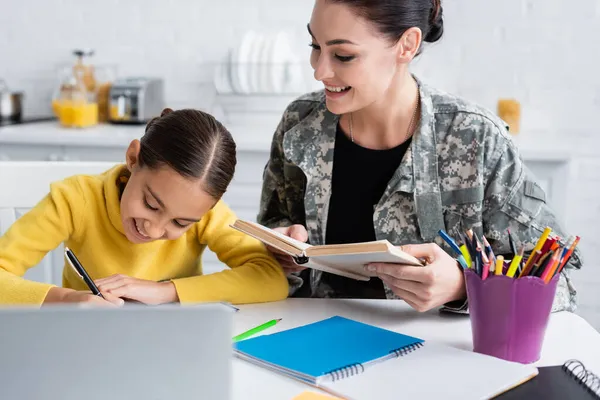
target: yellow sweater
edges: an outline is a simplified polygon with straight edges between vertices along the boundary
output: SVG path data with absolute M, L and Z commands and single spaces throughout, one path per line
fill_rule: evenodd
M 31 210 L 16 221 L 0 239 L 0 304 L 42 304 L 52 285 L 23 279 L 26 270 L 38 264 L 47 253 L 63 243 L 72 249 L 93 280 L 119 273 L 152 281 L 171 280 L 175 285 L 181 303 L 213 301 L 226 301 L 234 303 L 266 302 L 284 299 L 288 293 L 288 284 L 283 270 L 260 242 L 229 227 L 237 219 L 232 211 L 221 201 L 198 222 L 177 240 L 163 240 L 142 244 L 133 244 L 125 237 L 120 216 L 120 200 L 116 182 L 123 165 L 119 165 L 98 176 L 79 175 L 52 184 L 48 195 Z M 207 245 L 230 269 L 213 274 L 202 275 L 201 265 L 198 261 Z M 89 290 L 85 284 L 71 268 L 64 267 L 63 272 L 63 287 L 79 290 Z

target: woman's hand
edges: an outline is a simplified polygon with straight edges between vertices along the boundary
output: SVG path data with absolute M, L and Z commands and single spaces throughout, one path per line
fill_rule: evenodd
M 296 264 L 293 260 L 291 256 L 281 251 L 270 246 L 266 246 L 273 254 L 283 268 L 286 275 L 295 272 L 304 270 L 306 268 Z M 305 227 L 298 224 L 287 227 L 275 228 L 272 229 L 284 235 L 305 243 L 308 239 L 308 233 Z
M 126 299 L 133 300 L 146 304 L 155 305 L 179 301 L 175 287 L 173 283 L 169 281 L 162 282 L 158 282 L 130 277 L 122 274 L 118 274 L 94 281 L 102 293 L 106 292 L 114 296 Z
M 95 295 L 88 291 L 78 291 L 71 289 L 56 287 L 52 287 L 48 293 L 42 305 L 61 303 L 81 303 L 86 305 L 104 307 L 121 307 L 125 302 L 120 298 L 109 293 L 101 291 L 101 293 L 104 297 L 104 299 Z
M 441 306 L 449 302 L 466 298 L 466 288 L 463 273 L 456 261 L 435 243 L 400 246 L 401 250 L 418 258 L 425 259 L 427 266 L 419 267 L 396 264 L 373 263 L 365 267 L 368 271 L 375 272 L 393 291 L 396 295 L 403 299 L 416 310 L 422 312 Z

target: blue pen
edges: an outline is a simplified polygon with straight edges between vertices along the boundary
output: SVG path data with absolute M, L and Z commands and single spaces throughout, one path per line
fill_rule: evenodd
M 465 259 L 459 247 L 453 239 L 443 230 L 439 230 L 439 234 L 446 243 L 457 253 L 458 257 L 456 258 L 459 263 L 460 263 L 462 268 L 464 269 L 468 269 L 469 268 Z
M 443 230 L 439 230 L 439 234 L 442 238 L 457 254 L 458 255 L 462 255 L 462 253 L 459 247 L 453 239 Z

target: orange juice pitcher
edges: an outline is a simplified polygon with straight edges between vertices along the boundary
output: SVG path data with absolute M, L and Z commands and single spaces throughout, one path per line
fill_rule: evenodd
M 65 127 L 79 128 L 83 128 L 96 125 L 98 120 L 97 84 L 94 74 L 94 70 L 92 66 L 84 64 L 83 57 L 93 53 L 75 49 L 74 54 L 78 57 L 73 67 L 63 69 L 59 87 L 53 96 L 52 105 L 53 111 L 58 118 L 61 125 Z

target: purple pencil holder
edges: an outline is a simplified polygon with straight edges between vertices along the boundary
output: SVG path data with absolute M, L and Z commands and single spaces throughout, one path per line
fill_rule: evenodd
M 504 275 L 490 275 L 484 281 L 471 269 L 465 271 L 466 285 L 473 340 L 473 351 L 510 361 L 528 364 L 539 360 L 542 346 L 559 278 L 558 273 L 547 285 L 541 278 L 529 276 L 517 279 L 508 277 Z

